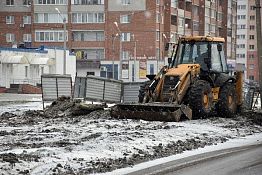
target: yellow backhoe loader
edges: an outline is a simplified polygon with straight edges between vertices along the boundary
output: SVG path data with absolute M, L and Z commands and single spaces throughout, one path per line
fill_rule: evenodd
M 138 98 L 139 96 L 139 103 L 121 103 L 112 108 L 111 113 L 112 117 L 122 118 L 167 121 L 179 121 L 182 115 L 190 119 L 204 118 L 216 113 L 220 116 L 226 117 L 230 117 L 234 115 L 242 104 L 242 72 L 236 72 L 232 75 L 229 75 L 225 56 L 224 45 L 225 40 L 222 38 L 205 36 L 181 37 L 171 58 L 168 59 L 169 65 L 163 67 L 157 75 L 150 75 L 146 76 L 151 80 L 145 82 L 140 88 Z

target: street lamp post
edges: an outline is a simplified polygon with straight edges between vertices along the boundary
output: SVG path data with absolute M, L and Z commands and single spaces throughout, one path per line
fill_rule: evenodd
M 119 36 L 120 46 L 119 51 L 120 49 L 119 58 L 119 80 L 123 79 L 122 78 L 122 32 L 120 30 L 117 22 L 114 22 L 114 24 L 117 28 L 119 33 L 117 35 Z
M 135 36 L 133 33 L 134 47 L 134 72 L 133 77 L 134 75 L 133 80 L 135 83 L 136 81 L 136 74 L 137 76 L 136 71 L 136 56 L 137 52 L 136 54 L 137 50 L 136 52 L 137 45 L 137 41 L 135 40 Z
M 62 17 L 60 10 L 57 8 L 54 9 L 58 12 L 59 15 L 63 20 L 64 37 L 63 53 L 63 73 L 65 76 L 66 72 L 66 18 L 64 17 Z
M 113 34 L 112 37 L 112 41 L 113 53 L 112 60 L 113 58 L 112 63 L 112 78 L 115 79 L 114 73 L 115 73 L 114 67 L 115 63 L 114 65 L 115 55 L 115 51 L 114 42 L 116 37 L 117 36 Z

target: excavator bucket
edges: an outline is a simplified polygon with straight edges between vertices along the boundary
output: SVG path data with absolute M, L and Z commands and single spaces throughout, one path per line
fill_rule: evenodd
M 179 121 L 183 113 L 184 115 L 190 119 L 192 119 L 192 111 L 188 106 L 184 105 L 177 105 L 170 103 L 159 103 L 156 102 L 152 103 L 143 103 L 145 104 L 137 103 L 128 103 L 118 104 L 112 108 L 111 109 L 111 116 L 115 118 L 136 119 L 140 119 L 150 121 L 164 121 L 168 122 Z

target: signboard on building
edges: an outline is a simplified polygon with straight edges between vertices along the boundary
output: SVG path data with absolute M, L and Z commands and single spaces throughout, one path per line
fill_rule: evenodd
M 122 65 L 122 78 L 124 79 L 128 79 L 129 77 L 129 66 L 128 62 L 123 62 Z
M 139 78 L 144 79 L 146 78 L 147 70 L 147 61 L 145 60 L 139 60 Z

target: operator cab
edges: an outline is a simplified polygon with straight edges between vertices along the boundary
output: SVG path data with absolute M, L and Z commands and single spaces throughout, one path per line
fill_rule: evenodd
M 180 64 L 200 64 L 201 70 L 203 71 L 220 72 L 220 73 L 224 72 L 224 73 L 228 72 L 225 55 L 224 50 L 224 43 L 222 38 L 204 37 L 183 37 L 185 38 L 181 38 L 180 42 L 178 45 L 177 51 L 175 57 L 172 64 L 176 66 Z

